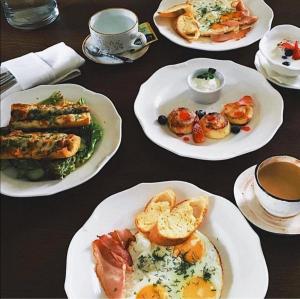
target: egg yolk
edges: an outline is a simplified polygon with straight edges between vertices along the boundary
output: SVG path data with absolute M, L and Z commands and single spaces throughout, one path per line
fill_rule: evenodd
M 190 263 L 193 264 L 200 260 L 202 260 L 201 259 L 205 252 L 204 244 L 203 243 L 196 235 L 193 235 L 183 243 L 175 246 L 173 252 L 174 256 L 178 256 L 181 255 L 185 261 Z
M 167 299 L 169 298 L 167 293 L 165 289 L 162 286 L 158 285 L 148 285 L 141 289 L 136 296 L 136 299 Z
M 205 281 L 203 278 L 199 277 L 192 277 L 186 285 L 182 293 L 182 299 L 192 299 L 190 298 L 197 299 L 212 299 L 216 298 L 216 291 L 214 285 L 209 281 Z

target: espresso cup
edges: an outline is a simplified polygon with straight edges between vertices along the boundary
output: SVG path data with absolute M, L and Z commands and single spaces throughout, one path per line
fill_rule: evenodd
M 93 44 L 100 49 L 103 53 L 115 54 L 143 47 L 147 41 L 145 35 L 138 31 L 138 19 L 135 13 L 127 9 L 121 8 L 110 8 L 98 12 L 90 18 L 89 25 L 90 32 Z M 135 44 L 139 41 L 139 44 Z
M 262 169 L 272 163 L 277 163 L 282 162 L 291 163 L 292 165 L 300 168 L 300 160 L 293 157 L 287 156 L 274 156 L 265 160 L 261 163 L 256 166 L 255 170 L 254 191 L 257 198 L 260 203 L 265 210 L 271 214 L 278 217 L 291 217 L 297 215 L 300 211 L 300 197 L 291 199 L 284 198 L 283 195 L 279 196 L 275 195 L 274 192 L 270 192 L 271 189 L 263 182 L 262 175 Z M 280 189 L 280 180 L 284 180 L 284 172 L 278 174 L 274 169 L 269 171 L 269 180 L 272 181 L 272 177 L 274 174 L 274 184 L 276 184 L 276 188 L 279 187 Z M 300 182 L 299 175 L 293 179 Z

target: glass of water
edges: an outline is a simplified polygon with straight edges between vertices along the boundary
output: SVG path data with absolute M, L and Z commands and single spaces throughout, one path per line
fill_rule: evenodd
M 4 10 L 4 14 L 7 20 L 10 25 L 16 28 L 23 29 L 35 29 L 49 24 L 55 20 L 59 14 L 56 0 L 1 0 L 2 5 Z

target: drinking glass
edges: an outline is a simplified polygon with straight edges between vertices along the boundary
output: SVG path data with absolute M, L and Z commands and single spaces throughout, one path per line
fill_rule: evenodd
M 7 20 L 10 25 L 16 28 L 23 29 L 35 29 L 49 24 L 55 20 L 59 14 L 56 0 L 1 0 L 2 5 L 4 10 L 4 14 Z

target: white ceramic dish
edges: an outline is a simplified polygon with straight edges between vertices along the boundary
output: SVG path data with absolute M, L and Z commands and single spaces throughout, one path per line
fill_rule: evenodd
M 72 84 L 62 84 L 58 85 L 42 85 L 28 90 L 15 93 L 8 96 L 1 101 L 1 127 L 8 124 L 10 117 L 10 105 L 17 102 L 24 103 L 36 103 L 48 97 L 55 91 L 60 91 L 67 98 L 77 100 L 81 97 L 85 99 L 93 114 L 101 125 L 104 130 L 104 134 L 103 138 L 98 145 L 92 157 L 83 165 L 62 180 L 53 180 L 49 181 L 33 182 L 15 179 L 6 175 L 2 171 L 0 185 L 2 194 L 14 197 L 29 197 L 50 195 L 72 188 L 81 184 L 88 180 L 98 173 L 103 166 L 107 163 L 117 150 L 121 141 L 121 119 L 112 102 L 105 96 L 88 90 L 78 85 Z
M 273 12 L 271 8 L 262 0 L 244 0 L 244 2 L 250 10 L 252 15 L 258 16 L 258 20 L 249 33 L 243 38 L 237 41 L 232 41 L 222 42 L 218 43 L 209 41 L 197 41 L 189 42 L 178 35 L 172 26 L 170 18 L 164 18 L 159 16 L 158 11 L 162 11 L 167 9 L 174 5 L 186 2 L 183 0 L 162 0 L 157 10 L 154 15 L 154 22 L 161 34 L 173 42 L 181 46 L 200 50 L 213 51 L 222 51 L 235 49 L 247 46 L 259 40 L 266 32 L 270 30 L 271 25 L 273 18 Z
M 284 54 L 278 49 L 277 45 L 284 39 L 293 41 L 297 40 L 300 41 L 300 28 L 292 25 L 280 25 L 273 28 L 268 32 L 264 35 L 259 44 L 259 48 L 261 53 L 267 60 L 270 65 L 271 69 L 282 75 L 287 76 L 300 76 L 300 60 L 289 60 L 291 65 L 287 66 L 282 64 L 284 60 L 280 57 Z
M 230 61 L 208 59 L 204 58 L 196 58 L 180 64 L 167 66 L 160 69 L 153 74 L 141 87 L 136 99 L 134 106 L 135 113 L 147 137 L 160 146 L 178 155 L 191 158 L 206 160 L 223 160 L 235 157 L 255 150 L 265 145 L 274 135 L 282 123 L 283 115 L 283 101 L 281 96 L 265 79 L 261 74 L 254 70 Z M 254 111 L 254 116 L 248 125 L 252 128 L 250 132 L 241 132 L 236 135 L 232 134 L 221 140 L 217 140 L 207 139 L 203 144 L 197 145 L 185 142 L 170 132 L 168 128 L 159 125 L 157 121 L 158 116 L 162 114 L 167 115 L 172 109 L 180 107 L 187 107 L 193 110 L 203 109 L 209 112 L 220 112 L 226 103 L 235 101 L 246 95 L 253 96 L 255 104 Z M 226 83 L 222 90 L 220 99 L 215 103 L 211 105 L 202 105 L 194 102 L 187 83 L 186 77 L 198 69 L 209 67 L 215 68 L 220 71 L 224 76 Z
M 82 298 L 97 299 L 105 297 L 94 271 L 94 265 L 91 248 L 91 243 L 97 236 L 111 231 L 115 229 L 134 228 L 134 217 L 137 212 L 142 210 L 148 200 L 155 194 L 169 188 L 174 190 L 178 198 L 191 197 L 201 195 L 210 195 L 210 202 L 208 212 L 200 229 L 214 244 L 220 253 L 224 274 L 224 285 L 221 298 L 264 298 L 268 287 L 268 272 L 259 239 L 237 208 L 230 202 L 224 198 L 209 193 L 189 183 L 178 181 L 168 181 L 156 183 L 144 183 L 109 197 L 100 203 L 88 220 L 73 238 L 68 249 L 66 271 L 65 290 L 69 299 Z
M 82 51 L 87 58 L 92 61 L 98 64 L 113 65 L 125 64 L 124 63 L 124 62 L 120 60 L 105 56 L 100 56 L 96 57 L 90 54 L 87 50 L 87 46 L 92 45 L 92 41 L 90 36 L 89 34 L 83 42 L 82 47 Z M 133 60 L 134 61 L 140 58 L 145 55 L 149 48 L 149 44 L 141 49 L 133 52 L 129 51 L 119 54 L 120 55 Z
M 300 89 L 300 75 L 295 77 L 286 77 L 279 74 L 273 71 L 270 67 L 267 60 L 266 59 L 258 50 L 255 56 L 255 60 L 254 63 L 257 70 L 264 75 L 265 78 L 271 82 L 281 87 L 291 89 Z
M 234 192 L 235 200 L 239 208 L 245 217 L 252 223 L 263 230 L 279 234 L 288 234 L 286 235 L 300 234 L 300 214 L 293 217 L 286 218 L 276 217 L 268 213 L 260 204 L 255 194 L 254 189 L 254 175 L 256 164 L 243 172 L 239 175 L 235 182 L 234 187 Z

